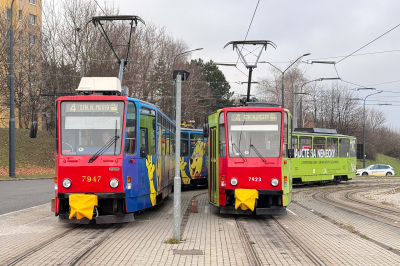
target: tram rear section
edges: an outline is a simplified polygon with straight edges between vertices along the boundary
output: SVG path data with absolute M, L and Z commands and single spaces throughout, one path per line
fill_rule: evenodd
M 286 206 L 290 203 L 292 186 L 290 169 L 293 150 L 288 149 L 290 141 L 291 130 L 290 121 L 290 113 L 283 108 L 266 104 L 262 107 L 247 106 L 243 107 L 224 108 L 209 116 L 208 124 L 205 128 L 205 134 L 209 134 L 209 202 L 213 205 L 219 207 L 221 213 L 239 214 L 276 215 L 286 213 Z

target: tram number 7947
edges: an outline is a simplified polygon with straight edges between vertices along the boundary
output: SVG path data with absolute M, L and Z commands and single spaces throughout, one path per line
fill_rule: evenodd
M 261 177 L 249 177 L 249 182 L 261 182 Z

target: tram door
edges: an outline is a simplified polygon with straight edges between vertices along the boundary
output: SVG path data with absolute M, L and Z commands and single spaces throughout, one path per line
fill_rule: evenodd
M 217 150 L 218 144 L 216 141 L 216 135 L 217 131 L 215 126 L 210 129 L 209 143 L 210 151 L 209 157 L 210 155 L 209 163 L 210 161 L 209 176 L 209 201 L 213 203 L 218 204 L 218 192 L 217 194 L 218 189 L 217 166 Z

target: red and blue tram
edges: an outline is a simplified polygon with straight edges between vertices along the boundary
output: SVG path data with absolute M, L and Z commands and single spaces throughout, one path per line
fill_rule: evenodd
M 61 97 L 56 100 L 57 122 L 55 158 L 56 164 L 55 191 L 54 210 L 60 221 L 72 223 L 114 223 L 134 221 L 134 212 L 154 206 L 172 192 L 174 171 L 175 135 L 175 124 L 171 120 L 152 104 L 122 95 L 120 81 L 116 78 L 83 78 L 78 89 L 82 95 Z
M 275 105 L 257 103 L 248 103 L 249 106 L 225 108 L 219 110 L 208 117 L 208 124 L 205 128 L 205 135 L 208 131 L 209 143 L 209 204 L 219 207 L 221 213 L 236 214 L 249 214 L 254 213 L 258 215 L 281 214 L 286 214 L 286 206 L 290 203 L 292 190 L 291 173 L 291 159 L 294 153 L 294 149 L 289 149 L 291 141 L 291 116 L 288 110 Z

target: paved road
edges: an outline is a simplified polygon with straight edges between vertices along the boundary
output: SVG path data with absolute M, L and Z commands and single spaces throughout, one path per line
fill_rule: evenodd
M 16 211 L 23 209 L 32 207 L 47 203 L 49 203 L 54 196 L 54 183 L 53 179 L 39 179 L 37 180 L 15 181 L 0 181 L 0 215 L 3 214 Z

